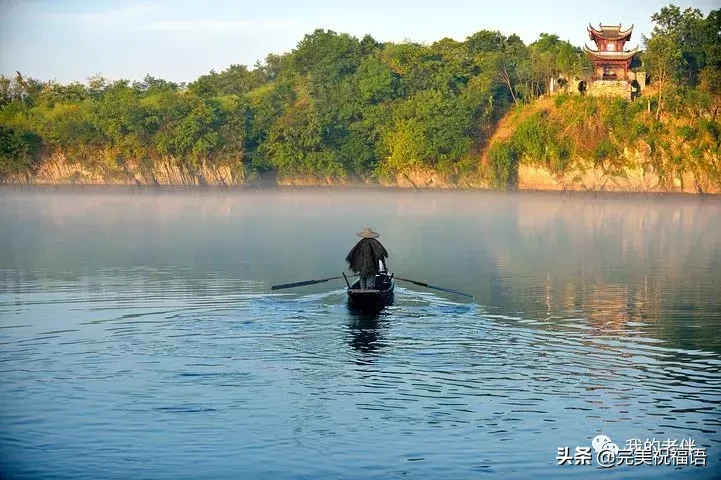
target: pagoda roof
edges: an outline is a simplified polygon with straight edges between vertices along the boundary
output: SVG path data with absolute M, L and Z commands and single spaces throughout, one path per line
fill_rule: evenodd
M 598 37 L 608 40 L 630 40 L 634 25 L 625 30 L 621 30 L 621 24 L 617 25 L 605 25 L 599 24 L 599 29 L 594 28 L 590 23 L 587 29 L 589 33 L 589 37 L 593 40 Z
M 627 51 L 620 52 L 616 52 L 602 51 L 592 50 L 586 45 L 584 45 L 584 51 L 592 57 L 596 59 L 603 60 L 628 60 L 632 58 L 638 51 L 638 46 L 631 50 Z

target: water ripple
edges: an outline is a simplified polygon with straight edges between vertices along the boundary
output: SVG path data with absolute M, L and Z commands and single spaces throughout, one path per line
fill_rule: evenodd
M 266 285 L 206 277 L 202 295 L 182 284 L 124 294 L 121 270 L 112 270 L 119 296 L 86 296 L 81 292 L 104 278 L 75 279 L 50 293 L 26 282 L 2 306 L 15 305 L 16 312 L 5 310 L 0 331 L 0 356 L 3 409 L 0 443 L 8 453 L 0 468 L 16 467 L 29 476 L 47 476 L 53 472 L 26 464 L 33 451 L 45 453 L 48 468 L 82 476 L 75 460 L 80 452 L 91 452 L 93 476 L 104 476 L 114 465 L 126 472 L 141 472 L 150 465 L 149 476 L 164 477 L 163 468 L 178 473 L 178 452 L 200 464 L 213 458 L 215 473 L 240 465 L 258 465 L 251 458 L 282 458 L 287 469 L 303 468 L 303 455 L 332 454 L 335 460 L 313 472 L 331 472 L 341 457 L 381 476 L 396 476 L 387 469 L 391 456 L 410 465 L 439 464 L 435 452 L 450 441 L 459 447 L 441 463 L 452 468 L 439 477 L 488 473 L 505 477 L 523 476 L 503 453 L 510 445 L 531 444 L 527 460 L 540 475 L 554 459 L 557 445 L 582 444 L 601 431 L 615 438 L 693 436 L 699 444 L 718 446 L 721 435 L 721 356 L 712 350 L 668 345 L 640 321 L 620 329 L 599 329 L 583 316 L 553 319 L 499 314 L 489 307 L 398 286 L 395 304 L 377 316 L 357 315 L 346 308 L 344 289 L 304 294 L 268 294 Z M 395 438 L 394 449 L 374 444 L 388 434 Z M 355 445 L 365 446 L 356 459 Z M 718 454 L 709 458 L 718 466 Z

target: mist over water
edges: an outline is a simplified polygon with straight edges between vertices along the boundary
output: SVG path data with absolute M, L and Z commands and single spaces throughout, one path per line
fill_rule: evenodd
M 719 478 L 721 457 L 721 199 L 494 194 L 478 192 L 414 192 L 378 190 L 276 190 L 272 191 L 18 190 L 0 190 L 0 477 L 17 478 L 541 478 L 573 477 L 634 478 Z M 398 281 L 394 305 L 375 318 L 348 311 L 343 280 L 270 293 L 270 285 L 337 275 L 345 268 L 344 257 L 366 223 L 380 233 L 396 275 L 471 293 L 476 301 Z M 557 447 L 587 446 L 601 432 L 622 446 L 628 438 L 692 438 L 709 453 L 706 468 L 557 466 Z

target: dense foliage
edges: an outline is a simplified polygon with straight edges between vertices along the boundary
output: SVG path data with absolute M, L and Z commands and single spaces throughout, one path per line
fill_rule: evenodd
M 129 166 L 151 169 L 160 161 L 169 161 L 191 173 L 202 165 L 229 165 L 240 178 L 272 170 L 281 176 L 342 179 L 369 179 L 395 175 L 410 169 L 429 168 L 452 176 L 467 173 L 477 168 L 477 154 L 486 143 L 494 125 L 513 103 L 529 102 L 545 91 L 548 76 L 554 72 L 582 70 L 586 60 L 580 49 L 545 33 L 534 44 L 526 45 L 516 36 L 506 37 L 498 32 L 480 31 L 461 43 L 447 38 L 428 46 L 415 43 L 379 43 L 369 36 L 361 39 L 320 29 L 303 38 L 291 53 L 269 56 L 252 70 L 237 64 L 219 73 L 211 72 L 184 86 L 148 76 L 142 82 L 114 81 L 92 77 L 87 84 L 43 82 L 18 74 L 14 79 L 0 78 L 1 176 L 32 171 L 34 159 L 60 152 L 70 161 L 111 174 Z
M 644 58 L 648 68 L 658 87 L 657 117 L 661 116 L 663 95 L 680 84 L 699 89 L 703 92 L 713 94 L 718 97 L 721 93 L 721 10 L 712 10 L 705 19 L 700 10 L 691 8 L 681 11 L 677 6 L 669 5 L 651 17 L 655 24 L 651 37 L 643 37 L 646 48 Z
M 721 90 L 721 10 L 713 11 L 705 18 L 696 10 L 668 6 L 652 17 L 657 26 L 646 42 L 645 65 L 659 93 L 653 104 L 656 121 L 648 119 L 642 103 L 558 99 L 569 102 L 564 116 L 552 115 L 542 108 L 518 123 L 514 137 L 490 146 L 487 163 L 479 162 L 500 118 L 514 108 L 520 109 L 545 93 L 550 77 L 581 75 L 590 68 L 584 52 L 553 35 L 542 34 L 537 41 L 527 46 L 518 36 L 483 30 L 460 42 L 446 38 L 427 46 L 415 43 L 381 43 L 368 36 L 361 39 L 321 29 L 305 36 L 292 52 L 269 56 L 252 69 L 239 65 L 205 75 L 188 84 L 179 84 L 148 76 L 141 82 L 91 77 L 86 84 L 44 82 L 18 74 L 12 79 L 0 77 L 0 179 L 31 174 L 40 162 L 55 154 L 108 177 L 130 170 L 150 172 L 167 162 L 192 175 L 204 167 L 229 167 L 237 184 L 265 172 L 291 178 L 373 180 L 419 170 L 433 170 L 453 179 L 477 173 L 499 188 L 514 188 L 519 162 L 532 162 L 559 173 L 573 167 L 580 157 L 614 168 L 629 136 L 643 136 L 652 149 L 665 152 L 661 132 L 671 130 L 688 139 L 687 146 L 701 152 L 719 134 L 716 118 Z M 689 110 L 702 122 L 685 125 L 664 123 L 662 109 Z M 603 127 L 598 128 L 598 110 L 603 112 Z

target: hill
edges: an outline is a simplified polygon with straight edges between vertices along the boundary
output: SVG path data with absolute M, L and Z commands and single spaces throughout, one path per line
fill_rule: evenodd
M 653 95 L 642 97 L 633 102 L 611 98 L 597 98 L 575 95 L 541 99 L 510 113 L 500 123 L 486 155 L 486 177 L 491 185 L 503 189 L 666 192 L 721 193 L 721 123 L 717 117 L 714 98 L 696 92 L 687 92 L 686 96 L 678 95 L 670 98 L 665 112 L 658 118 L 653 112 Z

